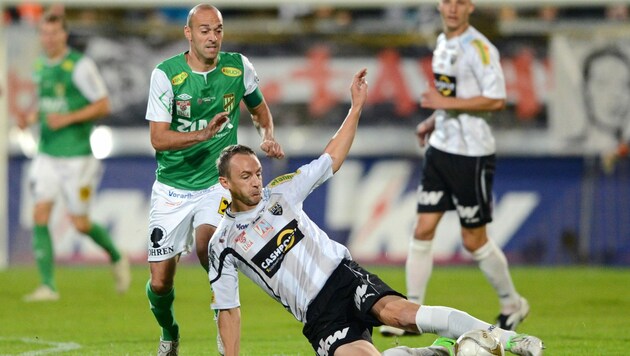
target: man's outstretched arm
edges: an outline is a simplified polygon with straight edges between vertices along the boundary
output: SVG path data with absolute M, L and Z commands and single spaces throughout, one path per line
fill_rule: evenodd
M 364 68 L 354 75 L 351 87 L 351 107 L 347 115 L 342 124 L 325 148 L 324 152 L 329 154 L 332 159 L 332 170 L 334 174 L 339 169 L 346 158 L 355 136 L 362 109 L 367 99 L 368 85 L 366 79 L 367 69 Z

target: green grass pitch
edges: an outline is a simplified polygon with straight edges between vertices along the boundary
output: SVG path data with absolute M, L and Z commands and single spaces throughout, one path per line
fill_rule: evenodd
M 60 266 L 56 272 L 62 300 L 52 303 L 23 303 L 21 297 L 35 288 L 38 279 L 34 268 L 15 267 L 0 272 L 0 355 L 155 355 L 159 337 L 159 330 L 148 307 L 144 287 L 149 275 L 147 266 L 134 266 L 132 288 L 127 295 L 119 296 L 114 291 L 110 270 L 104 266 Z M 561 268 L 513 267 L 512 274 L 517 288 L 531 303 L 531 314 L 518 331 L 534 334 L 542 338 L 547 346 L 546 355 L 625 355 L 630 353 L 630 336 L 628 332 L 630 316 L 630 270 L 624 269 L 575 267 Z M 280 306 L 245 278 L 241 278 L 242 328 L 242 355 L 314 355 L 313 351 L 301 333 L 301 324 Z M 180 355 L 217 355 L 215 343 L 216 330 L 209 308 L 210 296 L 206 277 L 200 267 L 186 264 L 179 267 L 176 279 L 176 314 L 181 330 Z M 480 272 L 475 266 L 452 267 L 437 266 L 434 271 L 429 288 L 427 304 L 455 307 L 487 321 L 493 321 L 498 309 L 496 297 Z M 426 346 L 434 340 L 433 334 L 417 337 L 383 338 L 375 331 L 374 342 L 381 350 L 400 344 L 411 346 Z M 404 292 L 404 269 L 400 267 L 368 267 L 393 287 Z

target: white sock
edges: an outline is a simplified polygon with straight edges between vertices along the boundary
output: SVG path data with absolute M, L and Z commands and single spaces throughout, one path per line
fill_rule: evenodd
M 520 297 L 515 288 L 509 272 L 507 260 L 502 250 L 498 248 L 494 242 L 489 239 L 487 243 L 472 253 L 473 259 L 478 262 L 479 267 L 497 293 L 501 308 L 501 313 L 505 314 L 509 314 L 519 309 Z
M 409 244 L 409 248 L 406 263 L 406 276 L 407 298 L 411 301 L 421 305 L 424 301 L 427 285 L 432 273 L 433 264 L 432 247 L 432 240 L 419 240 L 412 238 Z
M 423 305 L 419 309 L 416 315 L 416 323 L 419 329 L 423 333 L 431 333 L 450 338 L 456 339 L 467 331 L 480 329 L 491 331 L 499 340 L 505 346 L 510 337 L 516 335 L 516 332 L 503 330 L 472 316 L 465 312 L 452 308 L 441 306 L 430 306 Z

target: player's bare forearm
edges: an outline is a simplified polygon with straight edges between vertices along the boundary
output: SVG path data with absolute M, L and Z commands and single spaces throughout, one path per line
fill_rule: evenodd
M 277 158 L 279 159 L 284 157 L 284 152 L 280 144 L 275 140 L 273 120 L 271 113 L 267 104 L 264 99 L 259 105 L 254 108 L 249 108 L 253 122 L 255 126 L 262 138 L 262 141 L 260 147 L 268 157 Z
M 428 109 L 459 110 L 462 111 L 497 111 L 502 110 L 505 106 L 505 99 L 495 99 L 482 96 L 478 96 L 467 98 L 446 97 L 442 95 L 434 88 L 431 88 L 421 95 L 421 107 Z
M 326 146 L 324 152 L 329 154 L 333 160 L 332 167 L 333 173 L 337 171 L 341 166 L 346 158 L 354 139 L 363 106 L 367 98 L 368 86 L 366 79 L 367 70 L 363 69 L 356 73 L 351 84 L 352 104 L 350 109 L 346 117 L 338 130 Z
M 240 349 L 240 325 L 241 323 L 240 308 L 228 309 L 220 310 L 218 316 L 218 329 L 223 345 L 225 356 L 235 356 L 239 355 Z
M 109 99 L 105 97 L 87 105 L 81 109 L 68 113 L 49 113 L 46 118 L 48 126 L 54 130 L 56 130 L 70 125 L 99 119 L 109 114 L 110 112 L 110 106 Z
M 181 132 L 170 130 L 170 123 L 164 122 L 150 122 L 150 132 L 151 144 L 156 151 L 164 151 L 179 150 L 187 148 L 204 141 L 211 139 L 216 134 L 223 124 L 229 121 L 228 112 L 223 112 L 214 116 L 214 117 L 204 129 L 190 132 Z

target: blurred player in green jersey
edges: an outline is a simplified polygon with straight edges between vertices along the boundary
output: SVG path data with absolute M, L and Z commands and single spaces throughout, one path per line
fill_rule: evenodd
M 33 249 L 42 282 L 34 292 L 24 297 L 24 301 L 53 301 L 59 299 L 54 277 L 54 261 L 53 246 L 48 224 L 57 196 L 64 199 L 73 225 L 80 232 L 87 235 L 108 253 L 113 266 L 117 292 L 124 293 L 130 285 L 129 262 L 115 246 L 107 230 L 102 226 L 90 220 L 88 213 L 89 205 L 92 200 L 101 169 L 101 164 L 92 154 L 90 139 L 95 120 L 107 115 L 110 111 L 108 94 L 102 78 L 92 60 L 67 46 L 68 33 L 65 18 L 61 15 L 47 13 L 39 25 L 40 38 L 44 53 L 36 62 L 35 73 L 38 95 L 38 108 L 30 115 L 18 119 L 18 126 L 23 129 L 36 122 L 40 125 L 40 136 L 38 153 L 31 165 L 30 185 L 35 200 Z

